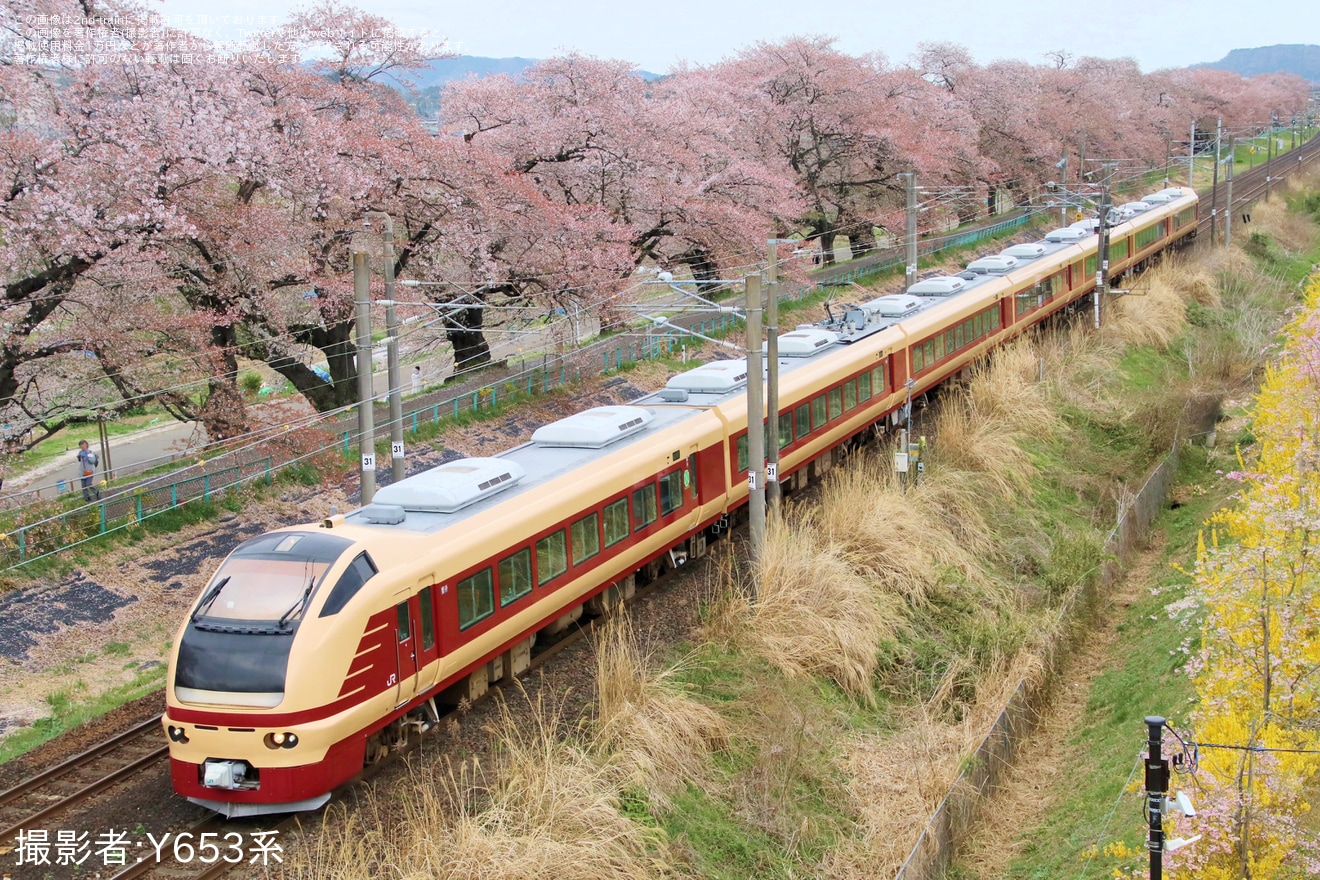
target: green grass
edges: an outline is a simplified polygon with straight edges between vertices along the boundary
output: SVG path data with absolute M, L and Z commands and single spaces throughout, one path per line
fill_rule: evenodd
M 47 698 L 50 714 L 36 720 L 31 727 L 21 729 L 9 734 L 0 744 L 0 763 L 7 761 L 48 741 L 66 731 L 83 725 L 126 703 L 159 689 L 164 682 L 166 666 L 158 663 L 149 669 L 138 671 L 130 681 L 89 699 L 78 695 L 87 688 L 79 679 L 66 690 L 51 695 Z

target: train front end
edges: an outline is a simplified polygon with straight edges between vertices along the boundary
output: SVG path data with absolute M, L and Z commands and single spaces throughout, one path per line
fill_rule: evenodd
M 335 659 L 339 616 L 324 613 L 338 594 L 353 595 L 372 572 L 363 572 L 352 541 L 324 532 L 309 530 L 268 533 L 244 543 L 221 565 L 178 632 L 169 665 L 166 710 L 162 722 L 169 741 L 172 780 L 175 791 L 189 800 L 230 817 L 317 809 L 329 799 L 329 792 L 362 768 L 364 747 L 355 701 L 342 699 L 343 672 Z

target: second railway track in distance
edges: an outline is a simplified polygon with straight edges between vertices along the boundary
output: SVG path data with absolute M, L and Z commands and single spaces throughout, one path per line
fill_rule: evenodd
M 87 750 L 41 772 L 0 794 L 0 845 L 12 846 L 20 830 L 48 826 L 51 821 L 112 788 L 133 778 L 147 768 L 164 762 L 168 756 L 165 737 L 160 725 L 160 717 L 156 716 Z

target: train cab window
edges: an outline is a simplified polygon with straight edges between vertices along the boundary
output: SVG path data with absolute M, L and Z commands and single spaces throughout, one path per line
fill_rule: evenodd
M 858 379 L 858 386 L 859 402 L 867 402 L 872 396 L 871 385 L 871 374 L 867 372 L 861 374 Z
M 683 501 L 682 483 L 683 471 L 674 471 L 663 475 L 659 479 L 659 489 L 660 511 L 662 516 L 668 515 L 681 508 Z
M 875 395 L 884 395 L 888 390 L 888 383 L 886 370 L 886 366 L 883 364 L 872 370 L 872 384 Z
M 802 404 L 795 410 L 796 432 L 796 438 L 799 440 L 808 435 L 811 429 L 811 420 L 810 418 L 811 404 Z
M 572 564 L 576 566 L 597 555 L 600 550 L 599 516 L 593 513 L 573 523 L 570 528 L 570 540 L 572 551 Z
M 793 433 L 792 416 L 788 413 L 783 413 L 779 415 L 778 425 L 779 437 L 779 449 L 787 448 L 793 441 Z
M 835 388 L 830 390 L 828 394 L 829 417 L 830 421 L 839 418 L 842 414 L 842 388 Z
M 844 409 L 849 410 L 855 408 L 857 404 L 857 383 L 855 379 L 847 382 L 843 387 L 844 401 Z
M 422 642 L 421 647 L 424 651 L 431 649 L 435 643 L 435 631 L 433 597 L 433 589 L 430 585 L 422 589 L 419 594 L 420 614 L 421 614 L 420 625 Z
M 341 610 L 369 579 L 378 572 L 367 553 L 362 553 L 352 562 L 331 591 L 319 615 L 321 617 L 331 616 Z
M 397 628 L 397 639 L 400 644 L 408 641 L 411 637 L 409 606 L 409 602 L 405 600 L 396 606 Z
M 633 509 L 633 530 L 638 531 L 645 528 L 656 520 L 656 488 L 654 484 L 649 484 L 634 491 L 632 495 Z
M 605 545 L 608 547 L 618 543 L 626 538 L 629 533 L 629 515 L 627 498 L 622 498 L 604 508 L 604 529 Z
M 501 606 L 506 606 L 532 590 L 531 554 L 529 548 L 524 548 L 501 560 L 498 567 L 498 575 Z
M 462 630 L 491 615 L 494 610 L 494 600 L 492 574 L 491 569 L 487 567 L 458 582 L 456 593 L 458 606 L 459 628 Z
M 565 532 L 561 529 L 543 538 L 536 543 L 536 561 L 538 585 L 543 585 L 567 571 L 567 556 L 565 540 Z

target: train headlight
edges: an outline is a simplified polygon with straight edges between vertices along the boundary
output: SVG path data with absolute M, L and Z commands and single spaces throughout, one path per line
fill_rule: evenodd
M 273 732 L 265 735 L 263 741 L 267 748 L 272 750 L 282 748 L 286 749 L 295 747 L 298 743 L 298 738 L 296 734 L 289 732 Z
M 167 728 L 167 732 L 169 739 L 173 742 L 181 744 L 185 744 L 190 740 L 184 727 L 177 727 L 171 724 Z

